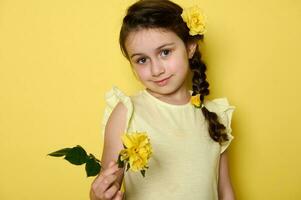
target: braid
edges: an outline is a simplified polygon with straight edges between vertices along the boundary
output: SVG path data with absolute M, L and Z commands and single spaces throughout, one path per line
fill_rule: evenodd
M 192 95 L 200 94 L 200 99 L 203 104 L 204 100 L 205 96 L 209 94 L 209 84 L 206 79 L 206 75 L 205 73 L 206 69 L 206 65 L 205 64 L 201 59 L 201 54 L 197 47 L 196 50 L 193 56 L 189 61 L 190 65 L 190 68 L 193 73 L 192 82 L 192 88 L 193 92 Z M 210 112 L 204 105 L 202 108 L 202 113 L 203 113 L 206 120 L 208 121 L 209 125 L 209 133 L 211 138 L 215 141 L 220 143 L 226 141 L 229 139 L 225 131 L 226 127 L 221 123 L 219 122 L 217 114 L 214 112 Z

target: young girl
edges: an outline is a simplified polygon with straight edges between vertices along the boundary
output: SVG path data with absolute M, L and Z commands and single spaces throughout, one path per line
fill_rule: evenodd
M 209 94 L 209 85 L 206 79 L 206 67 L 201 58 L 201 54 L 198 47 L 198 41 L 203 39 L 204 29 L 201 14 L 195 9 L 185 14 L 182 8 L 173 2 L 166 0 L 140 0 L 129 7 L 121 28 L 119 41 L 122 52 L 129 62 L 136 76 L 145 88 L 133 96 L 128 96 L 115 86 L 106 93 L 106 105 L 103 122 L 104 146 L 101 163 L 103 168 L 100 174 L 92 183 L 90 194 L 91 200 L 116 200 L 125 198 L 129 200 L 167 200 L 214 200 L 221 199 L 234 200 L 234 194 L 229 176 L 226 149 L 233 138 L 230 125 L 234 106 L 229 105 L 227 98 L 219 98 L 212 100 L 205 100 L 205 96 Z M 138 173 L 119 169 L 116 163 L 119 152 L 124 148 L 120 136 L 125 132 L 135 132 L 142 131 L 148 133 L 153 150 L 145 177 Z M 188 74 L 190 69 L 193 73 L 192 82 L 192 90 L 188 90 Z M 192 104 L 192 97 L 200 99 L 200 105 Z M 125 186 L 125 193 L 120 191 L 122 182 Z M 194 22 L 198 24 L 190 24 Z

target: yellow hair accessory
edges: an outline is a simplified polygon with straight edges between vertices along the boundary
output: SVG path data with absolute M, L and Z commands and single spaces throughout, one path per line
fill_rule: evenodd
M 181 16 L 183 20 L 187 25 L 188 28 L 190 29 L 189 34 L 193 36 L 196 35 L 203 35 L 206 31 L 206 24 L 207 18 L 203 13 L 201 9 L 197 6 L 194 6 L 183 10 Z
M 200 94 L 195 95 L 191 96 L 190 102 L 195 106 L 195 107 L 200 108 L 204 106 L 202 103 L 201 105 Z

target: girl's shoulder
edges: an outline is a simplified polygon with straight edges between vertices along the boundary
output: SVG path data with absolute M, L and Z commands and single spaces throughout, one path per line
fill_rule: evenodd
M 231 105 L 230 104 L 227 97 L 220 97 L 218 98 L 217 98 L 209 100 L 205 99 L 204 104 L 204 105 L 208 110 L 212 112 L 216 112 L 220 113 L 221 112 L 225 112 L 227 110 L 234 110 L 235 108 L 235 106 Z
M 121 90 L 117 87 L 115 86 L 111 86 L 113 87 L 109 90 L 105 92 L 105 105 L 103 118 L 102 125 L 102 129 L 104 132 L 104 128 L 106 125 L 110 116 L 114 110 L 115 109 L 117 108 L 118 103 L 122 103 L 123 105 L 126 109 L 126 129 L 128 128 L 130 119 L 131 119 L 133 112 L 133 105 L 130 96 L 127 95 Z
M 140 90 L 136 92 L 132 95 L 128 95 L 118 87 L 114 85 L 105 93 L 105 100 L 108 106 L 115 107 L 118 102 L 122 102 L 130 111 L 132 111 L 134 102 L 142 98 L 144 94 L 144 90 Z
M 204 105 L 210 112 L 213 112 L 217 114 L 223 124 L 230 129 L 231 122 L 233 113 L 236 108 L 236 107 L 230 104 L 227 97 L 220 97 L 222 98 L 217 98 L 210 100 L 205 100 Z
M 220 122 L 226 127 L 226 132 L 228 136 L 229 140 L 221 144 L 221 153 L 223 153 L 227 148 L 231 142 L 234 138 L 234 137 L 232 134 L 232 130 L 231 126 L 232 118 L 233 113 L 236 108 L 236 107 L 230 104 L 227 97 L 220 97 L 222 98 L 217 98 L 210 100 L 205 100 L 204 105 L 210 112 L 215 112 L 219 118 Z

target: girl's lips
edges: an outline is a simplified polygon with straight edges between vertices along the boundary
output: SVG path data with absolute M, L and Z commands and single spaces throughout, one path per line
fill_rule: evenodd
M 160 86 L 164 86 L 168 83 L 168 79 L 169 80 L 171 76 L 169 77 L 168 77 L 159 81 L 153 81 Z

